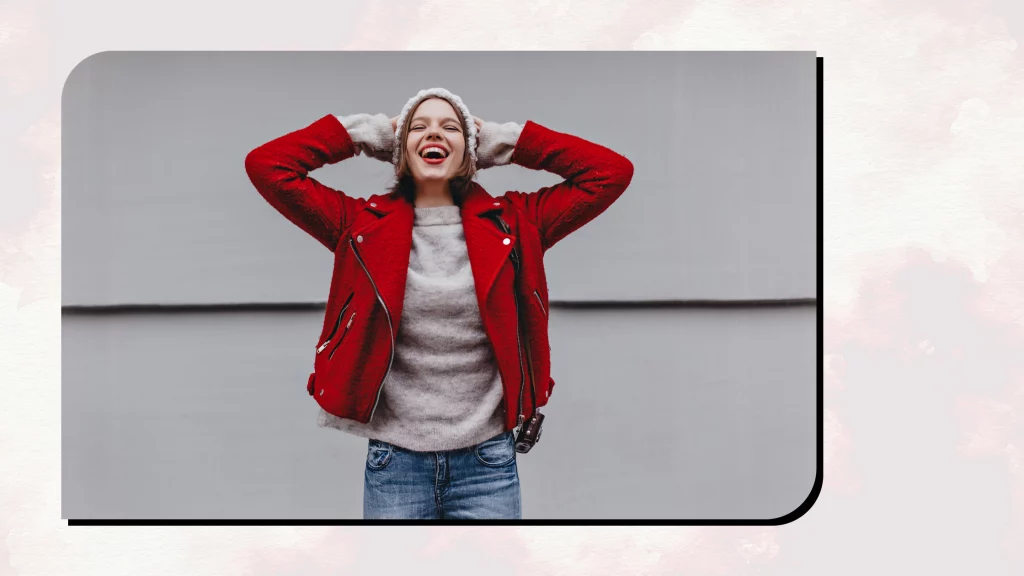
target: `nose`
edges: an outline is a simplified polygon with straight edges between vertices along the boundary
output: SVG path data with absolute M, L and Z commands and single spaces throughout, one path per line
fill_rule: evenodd
M 440 139 L 440 127 L 436 125 L 431 125 L 433 126 L 428 127 L 426 138 L 429 139 Z

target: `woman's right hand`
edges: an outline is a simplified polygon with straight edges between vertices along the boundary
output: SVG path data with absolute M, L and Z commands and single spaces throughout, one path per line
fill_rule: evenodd
M 397 124 L 398 116 L 394 117 L 393 116 L 390 120 L 391 124 L 392 132 L 393 133 L 397 131 Z

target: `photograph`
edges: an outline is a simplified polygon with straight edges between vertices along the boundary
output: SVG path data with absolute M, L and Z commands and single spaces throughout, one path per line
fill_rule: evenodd
M 820 61 L 813 52 L 210 52 L 108 51 L 91 55 L 71 70 L 62 95 L 61 515 L 68 520 L 523 521 L 785 523 L 811 508 L 821 486 Z

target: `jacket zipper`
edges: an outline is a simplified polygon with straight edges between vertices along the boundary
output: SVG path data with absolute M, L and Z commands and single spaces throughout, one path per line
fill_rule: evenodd
M 514 247 L 510 256 L 513 262 L 516 280 L 513 284 L 513 293 L 517 316 L 516 334 L 517 338 L 517 352 L 519 359 L 521 378 L 517 425 L 521 430 L 525 417 L 523 413 L 525 384 L 525 371 L 523 367 L 523 354 L 520 330 L 520 320 L 519 299 L 517 291 L 519 271 L 519 257 Z M 510 229 L 504 221 L 497 215 L 496 220 L 504 233 L 510 234 Z
M 340 346 L 348 332 L 356 316 L 356 312 L 353 312 L 346 326 L 345 330 L 339 339 L 337 344 L 333 347 L 332 352 L 328 355 L 328 360 L 330 360 L 336 352 Z
M 328 345 L 335 335 L 343 317 L 354 295 L 354 291 L 346 300 L 341 310 L 338 315 L 335 325 L 330 335 L 316 350 L 316 354 L 319 355 Z
M 517 316 L 516 334 L 517 338 L 517 353 L 519 358 L 519 362 L 521 377 L 517 426 L 521 428 L 525 419 L 523 412 L 523 399 L 525 387 L 525 370 L 523 366 L 523 355 L 522 344 L 520 338 L 520 326 L 519 301 L 518 296 L 513 287 L 513 293 Z
M 547 316 L 547 312 L 544 306 L 543 302 L 539 293 L 537 290 L 534 290 L 534 295 L 540 305 L 541 309 L 545 316 Z
M 537 408 L 537 398 L 535 386 L 535 377 L 531 353 L 529 348 L 528 329 L 524 322 L 524 332 L 526 335 L 526 343 L 524 347 L 526 352 L 527 362 L 530 374 L 531 388 L 531 395 L 533 406 L 533 411 L 536 412 Z
M 371 421 L 379 402 L 384 382 L 390 372 L 395 352 L 394 331 L 390 314 L 370 274 L 357 250 L 351 237 L 350 236 L 349 241 L 352 250 L 371 283 L 378 300 L 385 312 L 388 323 L 392 346 L 388 365 L 384 375 L 377 387 L 377 394 L 370 416 Z

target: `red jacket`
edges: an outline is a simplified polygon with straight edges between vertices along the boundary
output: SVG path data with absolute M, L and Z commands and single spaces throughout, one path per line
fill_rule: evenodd
M 384 193 L 364 199 L 351 197 L 308 176 L 312 170 L 353 157 L 357 149 L 342 124 L 331 114 L 308 126 L 257 147 L 246 156 L 245 167 L 254 186 L 271 206 L 334 252 L 334 264 L 323 327 L 315 348 L 314 371 L 307 381 L 307 390 L 328 413 L 366 423 L 371 419 L 392 362 L 401 317 L 412 238 L 413 208 L 406 200 Z M 537 407 L 545 405 L 555 384 L 550 375 L 550 350 L 548 338 L 548 296 L 543 256 L 550 247 L 603 212 L 623 193 L 633 176 L 632 162 L 603 146 L 526 121 L 513 153 L 512 162 L 528 168 L 552 172 L 564 178 L 564 182 L 529 193 L 510 191 L 495 199 L 474 181 L 460 209 L 483 327 L 492 345 L 504 388 L 505 428 L 512 430 Z M 514 246 L 521 257 L 519 304 L 523 330 L 517 335 L 517 305 L 513 293 L 514 268 L 509 257 Z M 498 213 L 511 229 L 507 235 L 486 214 Z

